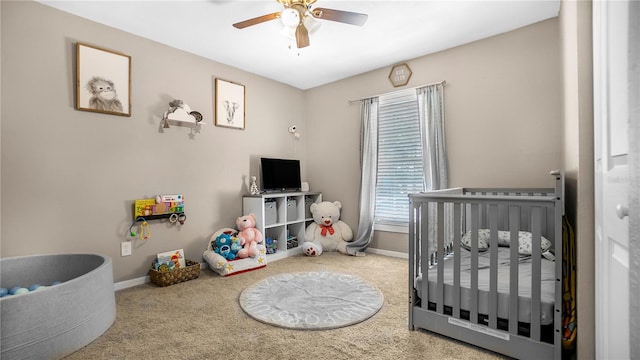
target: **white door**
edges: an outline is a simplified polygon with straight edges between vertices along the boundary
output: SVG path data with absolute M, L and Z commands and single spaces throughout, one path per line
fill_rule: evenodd
M 628 148 L 629 144 L 628 133 L 629 105 L 628 89 L 629 79 L 628 53 L 629 37 L 629 1 L 593 1 L 594 83 L 594 113 L 595 161 L 595 220 L 596 246 L 595 250 L 596 264 L 596 354 L 598 359 L 630 359 L 629 324 L 629 217 L 627 217 L 629 186 Z

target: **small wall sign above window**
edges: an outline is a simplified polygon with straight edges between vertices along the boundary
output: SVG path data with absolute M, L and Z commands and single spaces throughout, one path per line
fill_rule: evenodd
M 393 66 L 389 75 L 389 79 L 394 87 L 404 86 L 408 83 L 410 78 L 412 74 L 411 70 L 406 63 Z

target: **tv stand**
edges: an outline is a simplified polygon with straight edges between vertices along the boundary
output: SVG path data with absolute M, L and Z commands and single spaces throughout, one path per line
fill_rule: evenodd
M 322 201 L 322 194 L 315 192 L 283 191 L 285 192 L 272 192 L 243 196 L 243 214 L 247 215 L 253 213 L 256 218 L 256 227 L 263 235 L 265 239 L 269 237 L 277 241 L 276 251 L 272 254 L 267 254 L 268 261 L 272 261 L 301 253 L 301 246 L 305 239 L 306 226 L 313 221 L 309 208 L 312 203 L 318 203 Z

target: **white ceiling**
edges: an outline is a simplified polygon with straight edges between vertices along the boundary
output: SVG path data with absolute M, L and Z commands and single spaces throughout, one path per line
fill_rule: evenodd
M 40 2 L 67 12 L 222 63 L 302 89 L 311 88 L 495 35 L 550 18 L 559 16 L 560 0 L 517 0 L 489 1 L 485 0 L 361 1 L 341 1 L 319 0 L 312 8 L 320 7 L 368 14 L 368 22 L 361 27 L 324 20 L 316 33 L 310 35 L 310 47 L 296 49 L 295 44 L 280 34 L 281 20 L 274 20 L 239 30 L 232 27 L 233 23 L 281 10 L 282 6 L 275 0 L 247 1 L 76 1 L 45 0 Z

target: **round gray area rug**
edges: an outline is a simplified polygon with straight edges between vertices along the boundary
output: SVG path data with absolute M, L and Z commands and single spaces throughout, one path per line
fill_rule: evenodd
M 268 324 L 287 328 L 316 330 L 337 328 L 347 326 L 364 321 L 379 311 L 383 304 L 383 295 L 379 290 L 353 275 L 329 272 L 300 272 L 275 275 L 253 284 L 242 292 L 239 299 L 241 308 L 250 316 L 257 320 Z

